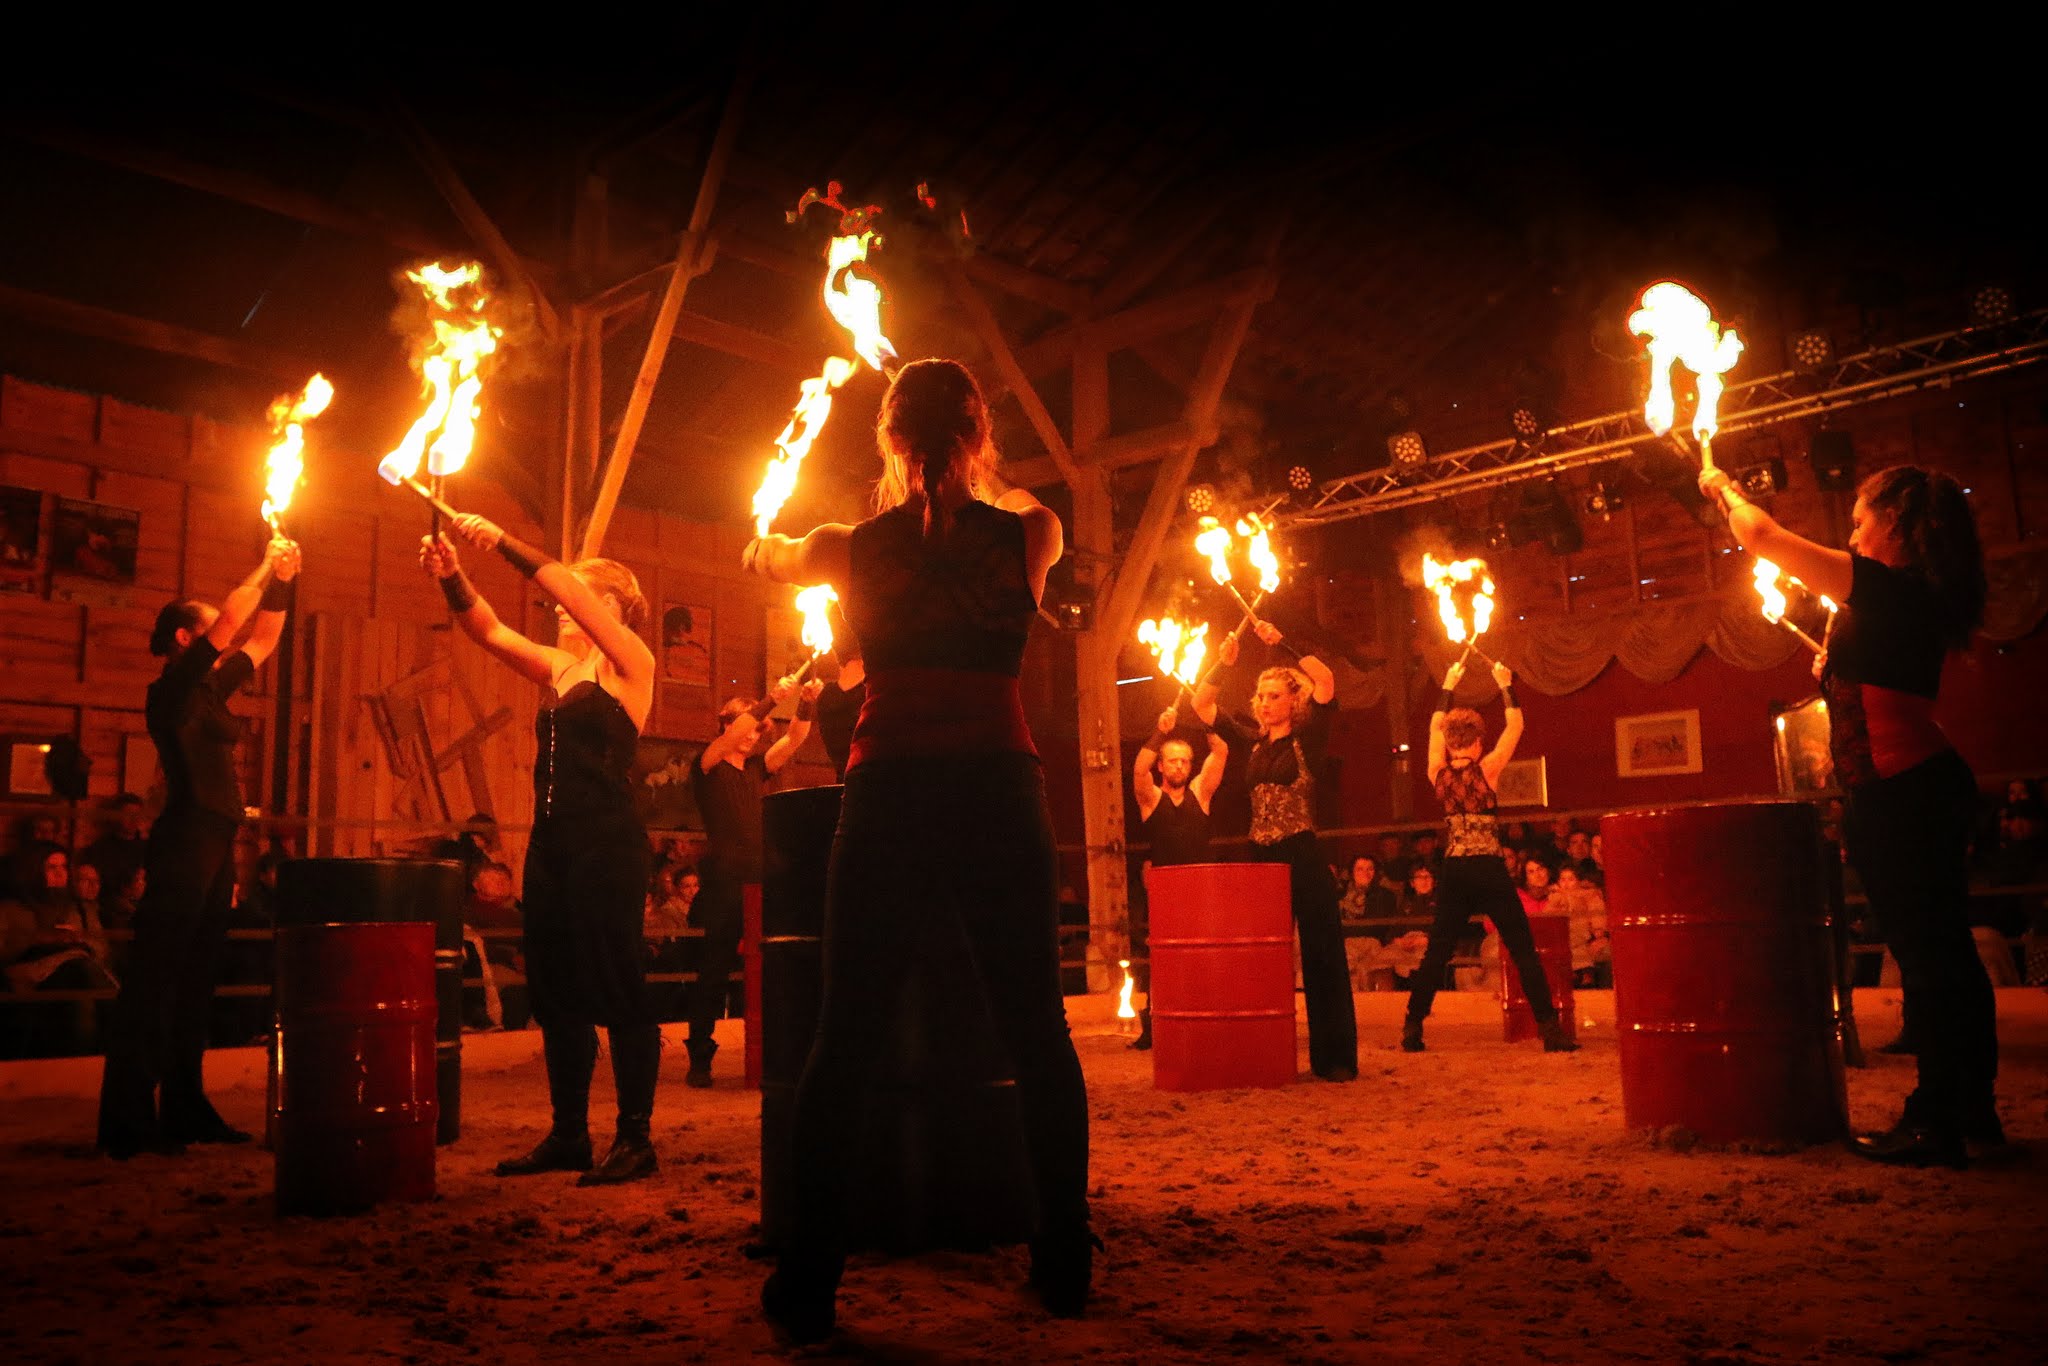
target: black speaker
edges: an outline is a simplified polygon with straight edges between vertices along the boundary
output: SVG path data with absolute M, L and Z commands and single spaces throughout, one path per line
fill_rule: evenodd
M 1856 481 L 1856 461 L 1852 437 L 1847 431 L 1821 430 L 1813 434 L 1809 450 L 1808 458 L 1816 477 L 1818 487 L 1824 491 L 1847 491 L 1853 489 Z

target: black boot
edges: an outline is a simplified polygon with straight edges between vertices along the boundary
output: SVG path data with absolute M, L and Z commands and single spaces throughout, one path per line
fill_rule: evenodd
M 1031 1242 L 1031 1264 L 1029 1278 L 1047 1312 L 1058 1317 L 1073 1318 L 1082 1316 L 1090 1299 L 1093 1252 L 1105 1246 L 1085 1225 L 1054 1234 L 1042 1234 Z
M 1895 1165 L 1922 1167 L 1944 1166 L 1959 1170 L 1968 1166 L 1968 1157 L 1962 1134 L 1950 1129 L 1930 1127 L 1904 1120 L 1883 1133 L 1859 1135 L 1852 1141 L 1851 1148 L 1856 1154 L 1869 1160 Z
M 621 1115 L 614 1142 L 605 1159 L 593 1169 L 586 1172 L 577 1179 L 578 1186 L 592 1186 L 618 1184 L 644 1179 L 655 1174 L 658 1168 L 657 1158 L 649 1136 L 650 1117 L 646 1115 L 627 1116 Z
M 559 1025 L 542 1027 L 543 1056 L 548 1080 L 553 1121 L 549 1134 L 528 1154 L 499 1163 L 495 1169 L 498 1176 L 522 1176 L 554 1171 L 588 1171 L 593 1166 L 587 1119 L 588 1099 L 597 1048 L 596 1032 L 592 1026 Z
M 528 1154 L 499 1162 L 494 1169 L 498 1177 L 527 1176 L 559 1171 L 589 1172 L 593 1164 L 592 1148 L 588 1134 L 566 1135 L 551 1131 Z
M 713 1083 L 711 1064 L 718 1047 L 717 1043 L 711 1039 L 690 1038 L 686 1044 L 690 1060 L 685 1079 L 685 1085 L 695 1089 L 709 1089 Z
M 1568 1034 L 1561 1020 L 1554 1018 L 1539 1025 L 1539 1035 L 1543 1044 L 1544 1051 L 1550 1053 L 1561 1053 L 1579 1051 L 1580 1044 Z
M 1139 1034 L 1128 1044 L 1129 1048 L 1139 1051 L 1149 1051 L 1153 1045 L 1151 1012 L 1148 1007 L 1138 1012 L 1141 1025 Z
M 1404 1023 L 1400 1046 L 1403 1051 L 1415 1053 L 1425 1051 L 1426 1047 L 1423 1036 L 1423 1020 L 1409 1017 Z

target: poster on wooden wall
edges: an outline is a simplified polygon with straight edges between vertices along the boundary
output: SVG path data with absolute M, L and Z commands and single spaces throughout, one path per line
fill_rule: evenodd
M 711 687 L 713 671 L 713 611 L 709 606 L 669 603 L 664 606 L 661 622 L 661 680 L 666 683 L 705 688 Z
M 636 808 L 649 830 L 703 830 L 703 819 L 695 797 L 692 771 L 705 747 L 700 742 L 642 736 L 639 742 L 630 776 Z
M 45 496 L 42 491 L 0 485 L 0 591 L 41 594 L 48 565 L 44 521 Z
M 1547 756 L 1538 756 L 1510 761 L 1505 767 L 1496 786 L 1497 804 L 1503 808 L 1548 806 L 1547 781 Z
M 1700 773 L 1703 767 L 1698 709 L 1616 718 L 1615 729 L 1618 776 L 1627 777 L 1665 776 Z
M 78 499 L 58 498 L 52 525 L 50 557 L 52 599 L 125 606 L 128 591 L 135 582 L 141 512 Z

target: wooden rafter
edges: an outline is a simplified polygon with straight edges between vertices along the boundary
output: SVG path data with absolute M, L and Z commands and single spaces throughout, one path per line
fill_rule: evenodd
M 954 295 L 989 352 L 995 366 L 1024 411 L 1054 467 L 1071 484 L 1079 475 L 1067 443 L 1036 389 L 1022 371 L 994 315 L 957 259 L 945 262 L 945 272 Z
M 163 354 L 181 356 L 286 381 L 299 386 L 320 366 L 310 359 L 166 323 L 0 284 L 0 312 L 62 331 L 108 340 Z

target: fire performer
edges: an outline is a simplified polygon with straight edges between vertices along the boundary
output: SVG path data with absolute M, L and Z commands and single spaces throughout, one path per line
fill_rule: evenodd
M 115 1006 L 105 1062 L 98 1120 L 98 1147 L 116 1159 L 147 1151 L 176 1151 L 189 1143 L 245 1143 L 251 1136 L 225 1122 L 203 1092 L 203 1064 L 210 1007 L 227 933 L 234 876 L 233 845 L 244 811 L 234 760 L 243 725 L 227 703 L 269 657 L 280 641 L 302 555 L 295 541 L 271 538 L 261 563 L 218 607 L 196 600 L 176 600 L 160 610 L 150 640 L 150 652 L 167 661 L 147 692 L 144 717 L 164 770 L 168 802 L 150 831 L 145 855 L 146 889 L 134 918 L 135 942 Z M 253 617 L 249 636 L 239 649 L 229 648 Z
M 462 513 L 451 521 L 456 534 L 479 550 L 494 550 L 555 602 L 557 645 L 540 645 L 504 623 L 463 574 L 455 547 L 440 533 L 421 539 L 421 567 L 437 580 L 461 631 L 516 673 L 549 690 L 549 703 L 536 717 L 535 816 L 524 865 L 522 945 L 533 1015 L 541 1027 L 552 1112 L 550 1131 L 529 1153 L 497 1164 L 500 1177 L 577 1170 L 579 1186 L 642 1180 L 658 1169 L 650 1130 L 661 1040 L 646 985 L 641 927 L 652 852 L 633 802 L 628 772 L 653 699 L 654 654 L 638 633 L 648 609 L 633 572 L 612 559 L 590 558 L 565 567 L 481 517 Z M 600 1024 L 607 1030 L 618 1108 L 614 1144 L 594 1167 L 587 1109 Z
M 1194 768 L 1192 743 L 1175 735 L 1179 722 L 1177 709 L 1170 707 L 1160 715 L 1154 735 L 1141 746 L 1133 768 L 1133 792 L 1140 816 L 1140 834 L 1149 846 L 1149 862 L 1158 867 L 1209 861 L 1210 815 L 1214 796 L 1223 778 L 1229 751 L 1228 743 L 1206 724 L 1207 752 L 1199 772 Z M 1130 943 L 1138 989 L 1147 993 L 1147 1006 L 1140 1011 L 1141 1031 L 1130 1046 L 1141 1051 L 1151 1048 L 1151 1013 L 1149 1007 L 1149 901 L 1134 898 Z
M 700 890 L 691 908 L 691 924 L 703 933 L 687 998 L 689 1068 L 685 1084 L 699 1089 L 712 1086 L 712 1061 L 717 1049 L 713 1030 L 725 1007 L 743 926 L 743 886 L 762 877 L 762 798 L 770 784 L 809 738 L 821 683 L 784 677 L 759 701 L 743 697 L 730 698 L 719 711 L 720 733 L 703 749 L 691 780 L 706 827 L 706 849 L 700 868 Z M 755 755 L 769 710 L 801 691 L 795 719 L 787 732 Z
M 1325 851 L 1315 829 L 1316 775 L 1326 754 L 1332 717 L 1336 713 L 1335 678 L 1328 665 L 1313 655 L 1301 655 L 1297 667 L 1271 666 L 1259 674 L 1251 701 L 1251 725 L 1217 711 L 1218 670 L 1212 670 L 1195 695 L 1194 711 L 1232 747 L 1248 753 L 1246 778 L 1252 801 L 1250 836 L 1253 860 L 1286 864 L 1290 870 L 1291 903 L 1300 942 L 1312 1072 L 1326 1082 L 1349 1082 L 1357 1078 L 1356 1016 L 1336 890 Z M 1220 667 L 1235 665 L 1240 643 L 1234 634 L 1224 638 L 1218 653 Z M 1284 636 L 1272 622 L 1257 621 L 1255 632 L 1269 646 L 1279 646 Z
M 1523 734 L 1525 720 L 1512 692 L 1513 674 L 1504 664 L 1493 663 L 1492 676 L 1501 693 L 1505 711 L 1503 730 L 1492 751 L 1483 753 L 1484 725 L 1477 711 L 1453 706 L 1453 692 L 1465 674 L 1462 660 L 1447 670 L 1441 699 L 1431 719 L 1427 775 L 1446 813 L 1447 831 L 1442 870 L 1438 877 L 1437 906 L 1421 965 L 1413 977 L 1400 1047 L 1409 1052 L 1424 1051 L 1423 1027 L 1462 931 L 1475 915 L 1485 915 L 1493 923 L 1519 975 L 1546 1052 L 1575 1052 L 1580 1045 L 1567 1034 L 1558 1014 L 1523 905 L 1504 864 L 1496 819 L 1496 786 Z
M 799 541 L 771 534 L 747 547 L 748 567 L 780 582 L 834 584 L 861 645 L 869 693 L 855 731 L 827 892 L 822 1020 L 795 1101 L 795 1230 L 763 1292 L 763 1311 L 793 1339 L 816 1340 L 831 1332 L 844 1250 L 843 1212 L 850 1179 L 845 1135 L 889 1043 L 887 1023 L 918 940 L 936 915 L 960 920 L 993 1018 L 1013 1062 L 1041 1219 L 1031 1246 L 1031 1279 L 1049 1312 L 1078 1315 L 1088 1300 L 1093 1250 L 1086 1196 L 1088 1150 L 1085 1084 L 1066 1021 L 1060 986 L 1056 860 L 1043 780 L 1016 684 L 1047 573 L 1063 552 L 1059 519 L 1023 489 L 986 502 L 982 495 L 996 458 L 985 399 L 965 367 L 946 359 L 908 364 L 890 386 L 877 425 L 885 469 L 875 497 L 881 512 L 857 526 L 824 525 Z
M 1966 907 L 1966 854 L 1977 794 L 1975 776 L 1933 719 L 1946 653 L 1965 648 L 1982 617 L 1988 588 L 1974 515 L 1962 488 L 1946 474 L 1902 464 L 1871 474 L 1857 490 L 1847 551 L 1830 549 L 1785 530 L 1717 469 L 1702 472 L 1700 488 L 1727 508 L 1730 531 L 1745 549 L 1772 560 L 1841 607 L 1814 669 L 1827 702 L 1833 762 L 1845 796 L 1844 843 L 1884 936 L 1900 966 L 1906 1014 L 1919 1041 L 1918 1084 L 1892 1130 L 1856 1138 L 1855 1151 L 1873 1160 L 1910 1165 L 1964 1165 L 1968 1143 L 2001 1144 L 2004 1137 L 1993 1099 L 1998 1056 L 1993 991 L 1973 942 Z

